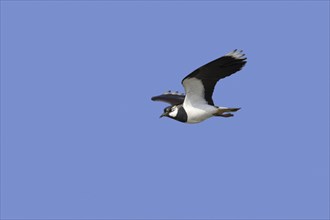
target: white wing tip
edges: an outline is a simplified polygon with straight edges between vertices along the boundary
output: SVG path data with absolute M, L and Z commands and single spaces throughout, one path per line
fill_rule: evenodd
M 226 54 L 225 56 L 229 56 L 234 58 L 237 59 L 246 59 L 245 54 L 243 54 L 243 50 L 238 50 L 236 49 Z

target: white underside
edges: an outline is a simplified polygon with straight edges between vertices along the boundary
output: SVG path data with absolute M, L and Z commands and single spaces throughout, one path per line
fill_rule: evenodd
M 184 107 L 188 117 L 187 119 L 187 123 L 198 123 L 207 119 L 211 117 L 217 112 L 217 108 L 213 106 L 209 105 L 205 104 L 207 105 L 202 105 L 194 107 L 190 106 L 191 107 Z
M 183 106 L 188 116 L 187 123 L 197 123 L 209 118 L 213 116 L 217 111 L 217 107 L 209 105 L 208 104 L 204 97 L 204 87 L 201 80 L 199 79 L 193 78 L 189 78 L 184 80 L 183 85 L 185 89 L 186 95 L 183 105 Z

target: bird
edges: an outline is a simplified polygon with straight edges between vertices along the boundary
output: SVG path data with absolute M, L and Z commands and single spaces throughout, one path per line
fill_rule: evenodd
M 218 81 L 235 73 L 242 69 L 248 61 L 242 50 L 235 49 L 221 57 L 214 60 L 198 68 L 182 79 L 181 83 L 184 87 L 185 93 L 182 93 L 169 91 L 157 96 L 153 96 L 150 100 L 166 102 L 170 104 L 170 106 L 166 107 L 160 117 L 167 117 L 180 122 L 191 124 L 199 123 L 214 116 L 218 116 L 227 118 L 235 115 L 231 114 L 241 109 L 240 108 L 224 107 L 219 107 L 215 105 L 212 96 L 216 85 Z

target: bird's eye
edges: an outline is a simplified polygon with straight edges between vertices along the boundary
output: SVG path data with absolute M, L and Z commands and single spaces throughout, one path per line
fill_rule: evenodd
M 175 111 L 176 107 L 172 107 L 171 110 L 172 112 Z

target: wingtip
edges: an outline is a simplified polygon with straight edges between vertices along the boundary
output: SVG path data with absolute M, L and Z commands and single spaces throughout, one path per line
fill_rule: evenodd
M 243 54 L 243 50 L 240 50 L 236 49 L 226 54 L 225 56 L 229 56 L 235 58 L 235 59 L 246 60 L 247 58 L 246 59 L 244 52 Z

